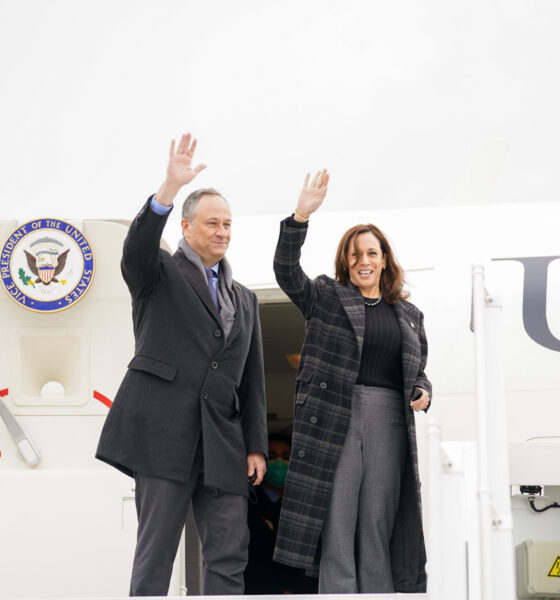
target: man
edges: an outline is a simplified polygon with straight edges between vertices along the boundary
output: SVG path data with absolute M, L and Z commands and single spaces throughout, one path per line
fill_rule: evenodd
M 231 269 L 225 257 L 231 235 L 231 212 L 225 199 L 213 189 L 198 190 L 189 195 L 183 206 L 182 223 L 183 236 L 173 257 L 158 246 L 173 200 L 181 188 L 192 181 L 205 165 L 191 166 L 197 141 L 184 134 L 176 148 L 172 141 L 166 179 L 155 196 L 151 197 L 132 223 L 123 248 L 122 272 L 132 297 L 136 350 L 104 425 L 96 457 L 135 477 L 138 532 L 130 595 L 167 595 L 173 564 L 190 501 L 201 540 L 205 566 L 203 595 L 242 594 L 249 536 L 247 528 L 248 477 L 257 486 L 264 476 L 267 445 L 262 346 L 256 295 L 231 279 Z

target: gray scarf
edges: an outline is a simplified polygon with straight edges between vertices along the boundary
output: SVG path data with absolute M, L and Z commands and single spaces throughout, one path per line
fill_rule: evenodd
M 220 262 L 217 291 L 220 305 L 220 316 L 226 340 L 228 338 L 232 328 L 236 313 L 235 300 L 235 296 L 233 292 L 231 267 L 225 256 Z M 208 285 L 208 282 L 204 265 L 200 257 L 188 244 L 184 238 L 181 238 L 178 243 L 178 248 L 185 257 L 188 260 L 198 268 L 205 284 Z

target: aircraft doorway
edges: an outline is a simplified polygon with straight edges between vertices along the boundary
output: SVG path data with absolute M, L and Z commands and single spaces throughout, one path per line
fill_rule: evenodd
M 317 594 L 318 580 L 305 575 L 305 570 L 283 565 L 274 561 L 273 556 L 280 517 L 287 466 L 290 454 L 290 440 L 292 431 L 295 381 L 304 336 L 305 324 L 301 313 L 279 289 L 258 291 L 260 320 L 262 331 L 269 439 L 268 450 L 269 459 L 266 476 L 261 485 L 253 489 L 248 505 L 248 522 L 250 537 L 247 568 L 245 572 L 245 591 L 246 595 Z
M 279 289 L 257 291 L 260 308 L 260 317 L 263 341 L 263 347 L 267 404 L 267 418 L 269 432 L 291 432 L 293 417 L 293 405 L 296 369 L 304 337 L 305 322 L 300 312 Z

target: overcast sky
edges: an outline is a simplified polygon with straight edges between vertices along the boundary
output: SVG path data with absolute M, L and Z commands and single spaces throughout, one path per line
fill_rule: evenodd
M 559 110 L 560 3 L 555 0 L 518 1 L 474 0 L 277 0 L 0 0 L 0 193 L 3 219 L 27 220 L 45 215 L 62 218 L 132 218 L 144 199 L 158 187 L 164 175 L 170 139 L 190 129 L 200 140 L 196 159 L 209 165 L 195 187 L 213 185 L 224 193 L 237 215 L 285 213 L 292 208 L 305 172 L 327 166 L 333 177 L 324 211 L 499 202 L 559 201 Z

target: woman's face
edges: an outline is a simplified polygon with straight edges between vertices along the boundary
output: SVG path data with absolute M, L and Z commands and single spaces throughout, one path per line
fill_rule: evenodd
M 359 234 L 356 238 L 357 255 L 354 246 L 352 242 L 348 249 L 347 260 L 349 267 L 349 278 L 360 290 L 363 296 L 372 298 L 379 297 L 379 283 L 382 270 L 386 265 L 386 257 L 382 252 L 379 240 L 370 231 Z

